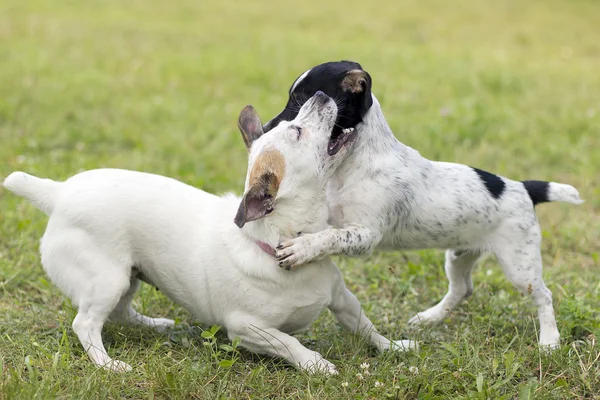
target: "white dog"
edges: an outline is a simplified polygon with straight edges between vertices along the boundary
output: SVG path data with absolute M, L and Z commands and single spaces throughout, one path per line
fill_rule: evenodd
M 302 74 L 291 87 L 289 102 L 283 112 L 265 125 L 268 130 L 295 116 L 300 105 L 318 89 L 335 98 L 339 108 L 339 115 L 328 146 L 330 156 L 335 154 L 341 139 L 350 132 L 357 137 L 355 146 L 336 171 L 328 188 L 328 199 L 335 228 L 285 241 L 276 248 L 281 267 L 289 269 L 326 255 L 340 254 L 355 255 L 369 254 L 375 247 L 386 249 L 411 249 L 434 248 L 447 249 L 445 268 L 449 283 L 448 293 L 437 305 L 413 317 L 409 322 L 414 324 L 440 321 L 464 298 L 472 294 L 471 272 L 477 260 L 483 255 L 490 252 L 496 255 L 508 279 L 522 292 L 530 295 L 537 308 L 540 322 L 539 345 L 551 347 L 559 346 L 559 334 L 555 320 L 551 293 L 542 281 L 541 234 L 534 207 L 538 203 L 556 201 L 578 204 L 582 202 L 576 189 L 569 185 L 540 181 L 518 182 L 461 164 L 431 161 L 422 157 L 417 151 L 402 144 L 394 136 L 371 89 L 371 77 L 356 62 L 343 61 L 322 64 Z
M 338 111 L 335 102 L 320 92 L 310 101 L 306 102 L 296 119 L 264 135 L 260 121 L 252 107 L 246 107 L 240 115 L 239 126 L 250 155 L 244 195 L 241 199 L 232 195 L 217 197 L 172 179 L 150 174 L 123 170 L 103 169 L 80 173 L 64 182 L 42 179 L 20 172 L 13 173 L 3 182 L 6 188 L 27 199 L 51 217 L 41 243 L 42 263 L 51 280 L 80 308 L 72 326 L 92 361 L 99 366 L 118 371 L 131 370 L 128 364 L 110 358 L 102 344 L 101 331 L 107 318 L 164 329 L 173 325 L 173 320 L 143 316 L 132 308 L 132 299 L 142 280 L 152 283 L 170 298 L 187 309 L 202 323 L 222 325 L 230 338 L 241 337 L 241 345 L 254 352 L 281 357 L 297 367 L 313 372 L 336 373 L 335 367 L 318 353 L 310 350 L 288 334 L 308 327 L 327 306 L 344 327 L 362 335 L 381 351 L 391 348 L 403 350 L 416 346 L 412 341 L 391 342 L 379 334 L 362 310 L 358 301 L 345 287 L 340 271 L 330 259 L 323 259 L 291 274 L 277 268 L 273 247 L 282 239 L 327 228 L 326 184 L 351 147 L 354 135 L 344 135 L 342 149 L 333 157 L 327 155 L 327 142 Z

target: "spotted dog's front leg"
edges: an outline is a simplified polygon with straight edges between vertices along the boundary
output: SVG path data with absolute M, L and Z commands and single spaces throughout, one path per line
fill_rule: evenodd
M 305 234 L 293 239 L 286 240 L 280 243 L 276 250 L 276 257 L 280 267 L 288 270 L 292 269 L 321 257 L 332 255 L 343 254 L 350 256 L 370 255 L 382 236 L 363 226 L 351 226 L 343 229 L 329 229 L 319 232 L 311 234 Z

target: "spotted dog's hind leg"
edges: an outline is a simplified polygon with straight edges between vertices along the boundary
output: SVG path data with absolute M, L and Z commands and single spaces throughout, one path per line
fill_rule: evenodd
M 473 268 L 481 255 L 480 251 L 446 250 L 445 270 L 449 283 L 448 292 L 438 304 L 424 311 L 417 314 L 409 320 L 409 324 L 424 324 L 440 322 L 445 318 L 449 311 L 453 309 L 465 298 L 471 295 L 473 290 L 473 285 L 471 276 Z
M 513 231 L 510 235 L 506 235 L 502 245 L 497 247 L 495 251 L 504 272 L 507 277 L 519 291 L 530 297 L 537 308 L 540 327 L 539 344 L 542 348 L 550 349 L 559 347 L 560 336 L 557 326 L 552 301 L 552 294 L 545 284 L 542 277 L 542 258 L 540 253 L 541 237 L 539 225 L 536 224 L 529 229 L 517 232 Z

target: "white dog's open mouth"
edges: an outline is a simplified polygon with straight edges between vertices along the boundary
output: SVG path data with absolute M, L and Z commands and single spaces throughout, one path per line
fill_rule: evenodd
M 328 155 L 332 156 L 339 152 L 342 147 L 353 140 L 356 136 L 356 129 L 353 127 L 350 128 L 336 129 L 335 128 L 332 134 L 328 144 Z

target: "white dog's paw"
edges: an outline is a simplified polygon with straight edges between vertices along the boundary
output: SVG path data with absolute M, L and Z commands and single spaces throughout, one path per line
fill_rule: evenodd
M 418 313 L 407 322 L 412 325 L 423 325 L 434 324 L 442 321 L 446 316 L 446 311 L 438 309 L 435 306 L 425 311 Z
M 301 368 L 311 374 L 336 375 L 338 374 L 337 370 L 334 364 L 330 362 L 323 358 L 316 360 L 311 360 L 303 364 Z
M 107 370 L 120 373 L 123 372 L 128 372 L 132 370 L 132 367 L 128 364 L 124 362 L 117 360 L 111 360 L 111 361 L 104 365 L 102 367 Z
M 392 341 L 389 350 L 392 351 L 398 351 L 402 352 L 411 351 L 418 351 L 419 347 L 419 345 L 417 341 L 409 340 L 399 340 L 395 341 Z
M 175 323 L 175 321 L 170 319 L 162 318 L 154 318 L 152 319 L 152 323 L 150 326 L 160 333 L 163 333 L 170 328 L 174 327 Z
M 398 340 L 396 341 L 390 341 L 385 343 L 381 343 L 377 345 L 380 352 L 391 351 L 404 352 L 414 350 L 418 350 L 419 346 L 417 341 L 407 340 Z
M 314 241 L 310 237 L 310 235 L 306 235 L 283 241 L 277 246 L 275 255 L 279 266 L 280 267 L 286 270 L 290 270 L 307 263 L 313 260 L 319 256 L 319 252 L 315 245 Z

